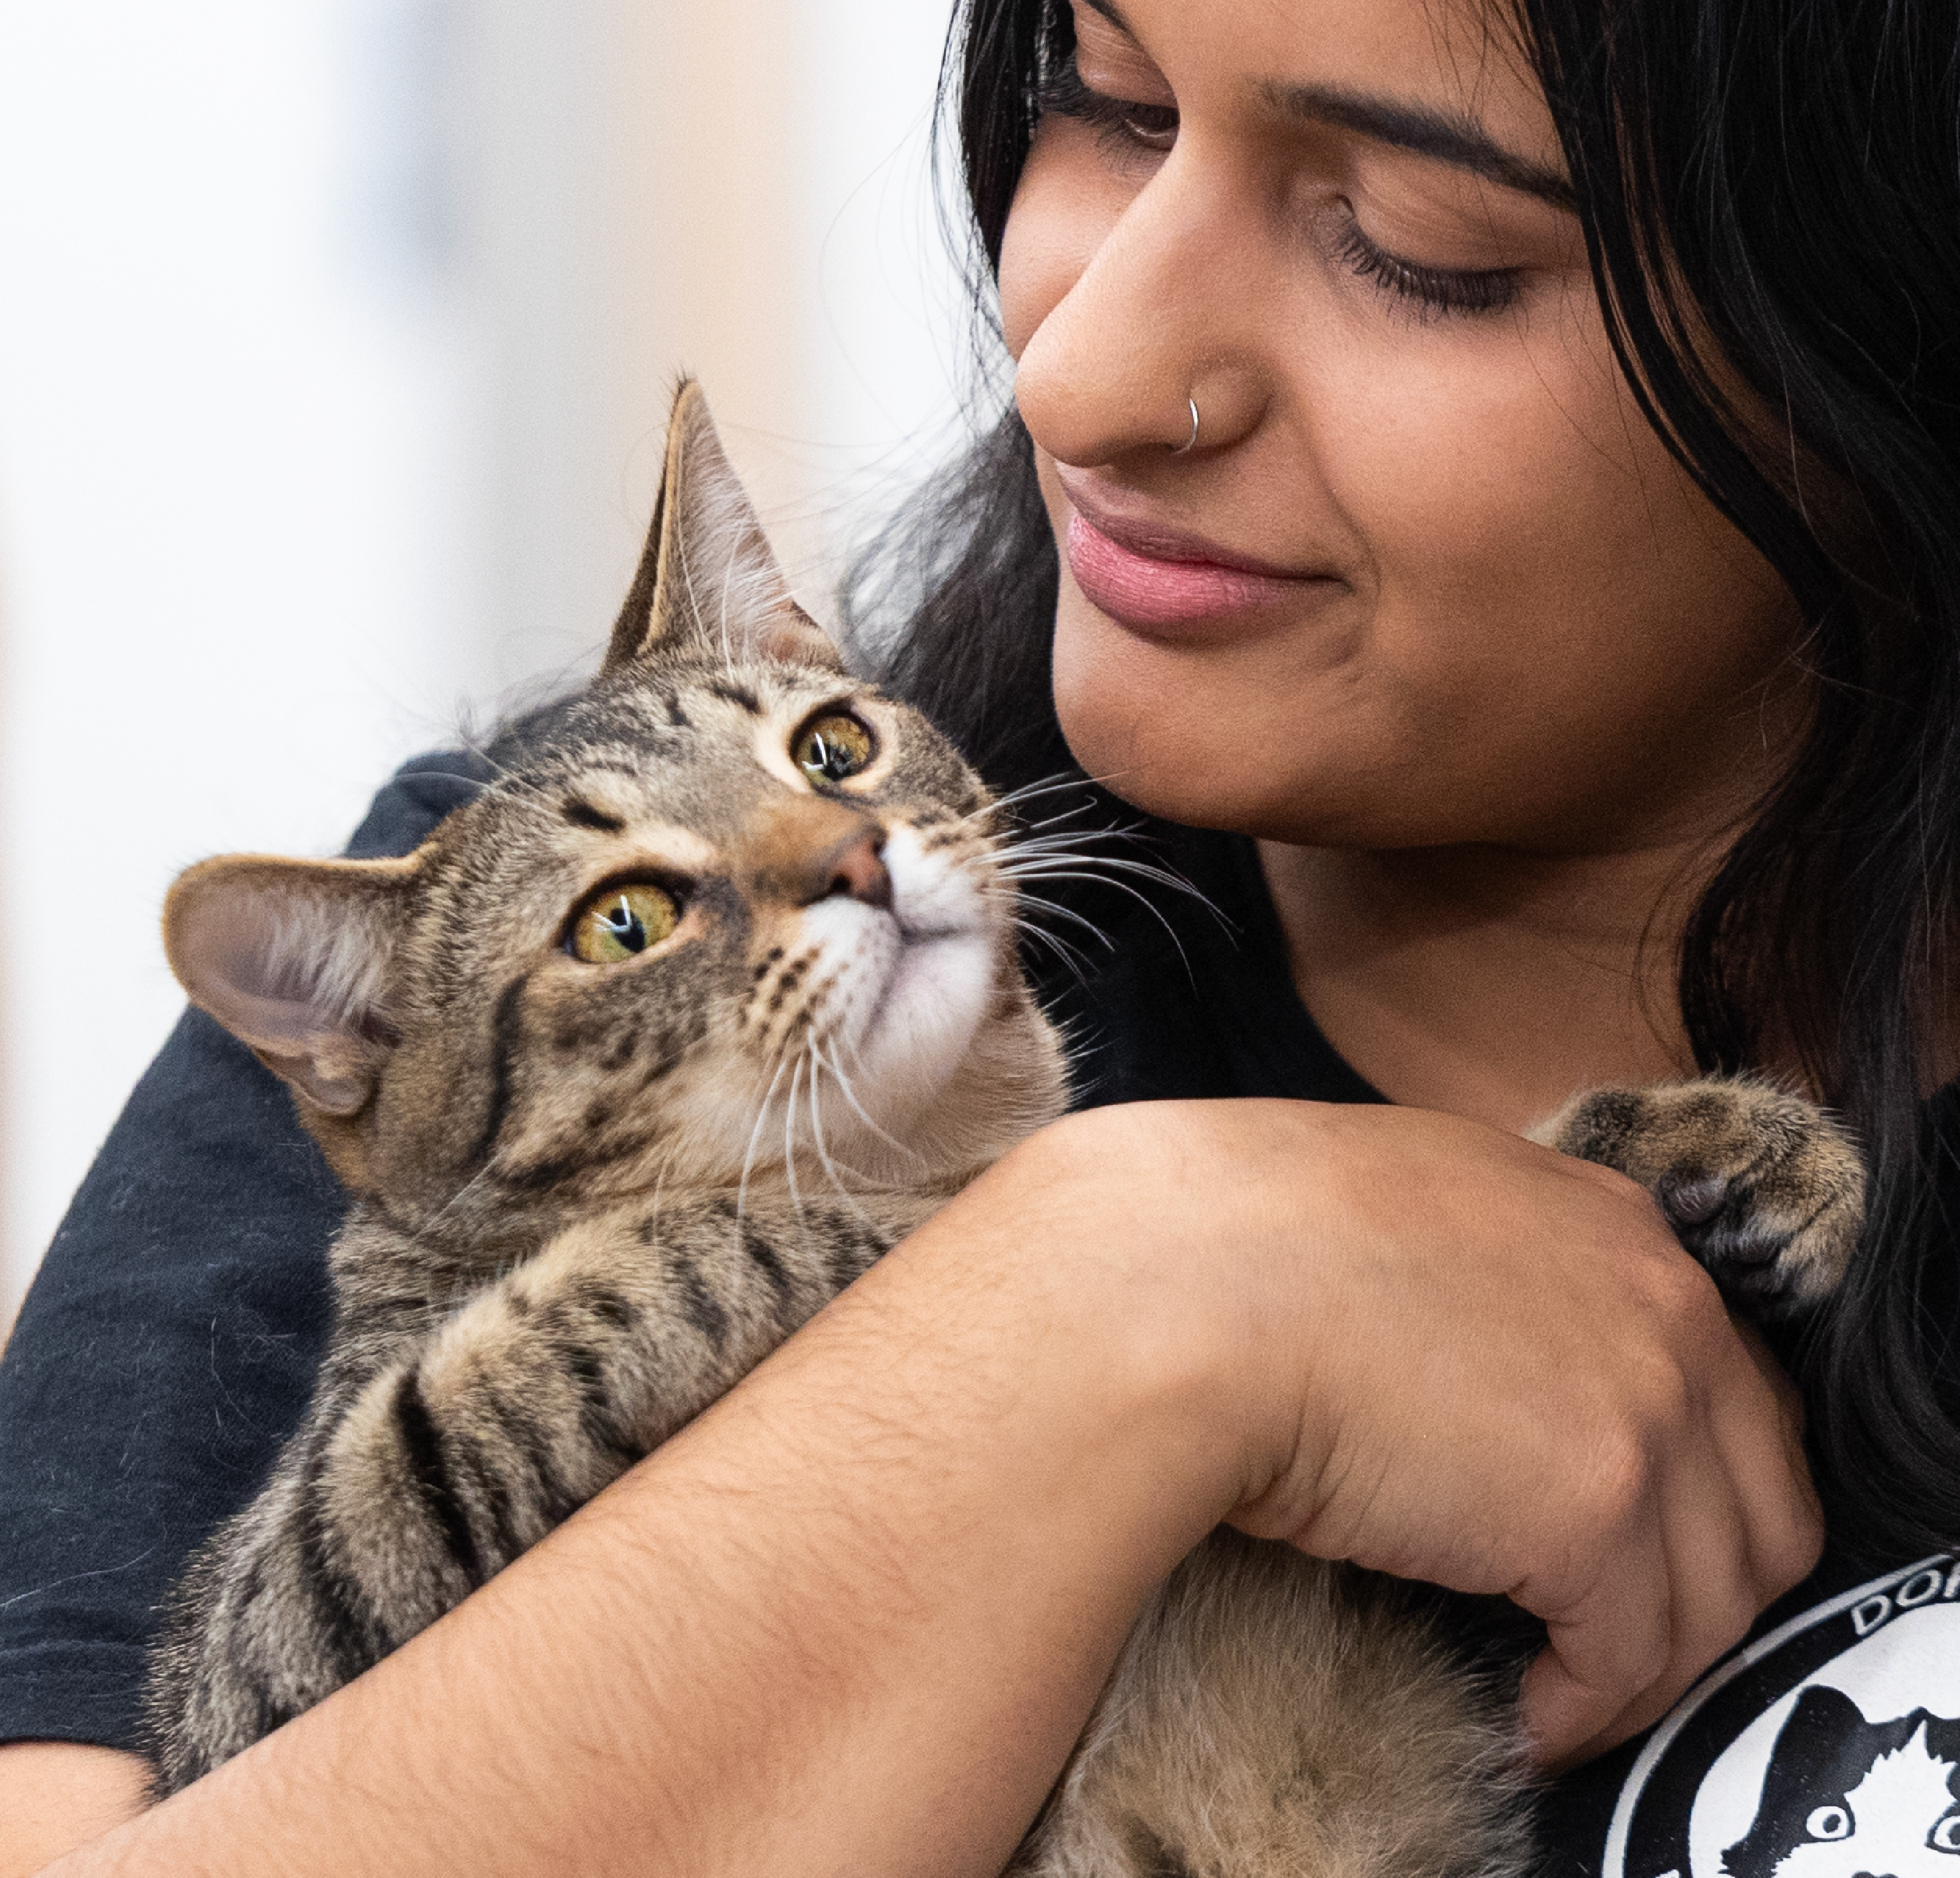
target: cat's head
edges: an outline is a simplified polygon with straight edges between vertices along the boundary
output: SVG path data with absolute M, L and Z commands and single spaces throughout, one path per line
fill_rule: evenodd
M 303 1117 L 347 1183 L 422 1221 L 466 1190 L 501 1206 L 597 1200 L 667 1184 L 858 1178 L 910 1187 L 963 1178 L 1059 1109 L 1061 1057 L 1017 969 L 1012 889 L 1001 872 L 996 814 L 980 780 L 919 714 L 850 675 L 831 641 L 792 599 L 693 385 L 676 397 L 660 500 L 640 569 L 593 685 L 501 739 L 497 780 L 405 860 L 320 863 L 227 856 L 189 869 L 166 907 L 166 950 L 188 993 L 291 1085 Z

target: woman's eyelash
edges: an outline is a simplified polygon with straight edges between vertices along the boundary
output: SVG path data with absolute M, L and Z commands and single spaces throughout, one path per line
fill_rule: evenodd
M 1352 270 L 1427 317 L 1497 312 L 1514 303 L 1519 291 L 1519 271 L 1512 269 L 1458 270 L 1431 267 L 1394 256 L 1370 240 L 1351 214 L 1337 246 L 1337 256 Z M 1073 55 L 1043 77 L 1036 100 L 1041 114 L 1070 117 L 1098 129 L 1105 141 L 1124 151 L 1167 151 L 1176 141 L 1179 115 L 1175 107 L 1138 103 L 1095 91 L 1084 84 Z
M 1176 108 L 1121 99 L 1091 90 L 1081 78 L 1073 53 L 1066 62 L 1043 78 L 1036 100 L 1041 114 L 1071 117 L 1096 128 L 1109 141 L 1125 148 L 1166 151 L 1175 141 L 1179 119 Z
M 1434 268 L 1396 257 L 1373 242 L 1351 216 L 1336 246 L 1336 256 L 1362 278 L 1372 281 L 1426 316 L 1453 314 L 1472 315 L 1498 311 L 1514 303 L 1519 292 L 1520 273 L 1515 269 L 1458 270 Z

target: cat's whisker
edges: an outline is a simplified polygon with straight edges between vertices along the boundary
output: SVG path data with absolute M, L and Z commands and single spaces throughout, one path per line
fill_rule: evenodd
M 821 1123 L 819 1094 L 820 1058 L 813 1036 L 810 1044 L 811 1069 L 810 1104 L 813 1141 L 822 1165 L 834 1190 L 851 1212 L 868 1223 L 876 1223 L 843 1182 L 827 1146 Z M 862 1182 L 864 1177 L 856 1170 L 846 1168 Z
M 784 1069 L 789 1066 L 789 1058 L 780 1060 L 759 1107 L 743 1159 L 738 1186 L 736 1215 L 738 1223 L 743 1215 L 749 1177 L 765 1123 Z
M 1190 963 L 1182 941 L 1167 917 L 1150 897 L 1124 880 L 1083 869 L 1067 869 L 1057 866 L 1033 869 L 1018 878 L 1026 879 L 1076 879 L 1105 886 L 1126 894 L 1142 904 L 1161 925 L 1189 973 Z M 1211 900 L 1189 883 L 1179 881 L 1176 876 L 1165 875 L 1166 880 L 1183 887 L 1229 927 L 1230 923 Z
M 1012 921 L 1018 931 L 1048 947 L 1079 981 L 1086 983 L 1093 973 L 1093 961 L 1077 945 L 1033 919 L 1016 914 Z M 1083 924 L 1113 951 L 1115 943 L 1102 930 L 1066 907 L 1032 896 L 1025 896 L 1025 903 Z
M 1011 896 L 1016 907 L 1033 907 L 1066 919 L 1112 949 L 1115 941 L 1102 927 L 1075 908 L 1017 888 Z M 1031 925 L 1036 923 L 1022 920 L 1020 923 Z
M 1062 773 L 1038 779 L 994 798 L 962 818 L 963 821 L 993 811 L 1010 809 L 1024 802 L 1074 789 L 1083 789 L 1088 786 L 1082 776 Z
M 800 1050 L 794 1059 L 790 1086 L 787 1094 L 784 1128 L 784 1161 L 785 1174 L 792 1206 L 800 1222 L 804 1222 L 804 1211 L 796 1174 L 795 1125 L 798 1090 L 803 1067 L 803 1054 Z
M 1138 840 L 1142 838 L 1134 831 L 1111 829 L 1096 831 L 1065 831 L 1007 844 L 1001 856 L 1005 864 L 1060 858 L 1076 860 L 1126 871 L 1153 869 L 1156 875 L 1166 884 L 1189 887 L 1182 875 L 1157 863 L 1131 854 L 1102 853 L 1087 850 L 1080 845 L 1085 840 L 1098 839 Z
M 407 1238 L 410 1247 L 418 1247 L 456 1210 L 478 1186 L 488 1180 L 491 1170 L 487 1165 L 476 1173 Z M 473 1293 L 476 1286 L 459 1273 L 452 1282 L 452 1308 L 460 1296 L 460 1288 L 467 1284 Z
M 1087 986 L 1093 976 L 1093 963 L 1081 951 L 1056 934 L 1028 920 L 1016 920 L 1016 928 L 1029 940 L 1046 945 L 1077 983 Z
M 832 1057 L 826 1057 L 813 1039 L 810 1047 L 816 1060 L 832 1077 L 848 1105 L 867 1130 L 891 1148 L 922 1165 L 926 1164 L 926 1157 L 909 1145 L 898 1139 L 876 1122 L 863 1106 L 839 1063 Z
M 1074 821 L 1088 811 L 1090 804 L 1065 809 L 1036 821 L 1018 824 L 1019 831 L 1010 837 L 1005 844 L 1010 851 L 1017 851 L 1038 841 L 1054 840 L 1060 837 L 1040 835 L 1039 831 L 1056 828 L 1058 825 Z M 1107 836 L 1131 836 L 1136 832 L 1131 830 L 1090 828 L 1076 831 L 1067 838 L 1091 839 Z
M 1102 879 L 1109 885 L 1120 885 L 1114 875 L 1125 875 L 1173 889 L 1195 900 L 1222 920 L 1225 916 L 1202 891 L 1179 874 L 1156 864 L 1121 856 L 1086 854 L 1073 850 L 1055 849 L 1031 855 L 1023 862 L 1011 852 L 1001 860 L 998 872 L 1009 880 L 1058 877 Z M 1057 871 L 1064 866 L 1080 871 L 1064 874 Z

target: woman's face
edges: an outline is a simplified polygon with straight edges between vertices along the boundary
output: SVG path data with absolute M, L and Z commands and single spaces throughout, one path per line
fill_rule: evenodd
M 1080 761 L 1130 800 L 1176 819 L 1301 844 L 1402 847 L 1493 841 L 1561 852 L 1669 844 L 1710 833 L 1744 807 L 1771 773 L 1803 708 L 1799 685 L 1775 682 L 1799 630 L 1787 591 L 1679 469 L 1641 417 L 1610 355 L 1551 119 L 1534 80 L 1500 27 L 1423 0 L 1076 0 L 1077 69 L 1057 77 L 1009 221 L 1001 268 L 1004 323 L 1063 563 L 1055 675 L 1061 722 Z

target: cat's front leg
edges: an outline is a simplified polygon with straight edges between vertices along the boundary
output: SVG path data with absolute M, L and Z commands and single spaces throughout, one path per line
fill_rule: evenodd
M 653 1207 L 574 1228 L 427 1330 L 327 1384 L 259 1498 L 209 1540 L 177 1591 L 145 1696 L 151 1752 L 164 1793 L 187 1783 L 326 1695 L 433 1622 L 725 1390 L 926 1213 L 932 1202 L 911 1198 L 851 1210 L 706 1202 Z
M 1647 1187 L 1684 1247 L 1703 1263 L 1731 1301 L 1760 1316 L 1810 1304 L 1828 1295 L 1842 1279 L 1859 1242 L 1865 1215 L 1866 1173 L 1857 1150 L 1818 1106 L 1752 1079 L 1712 1078 L 1676 1085 L 1603 1088 L 1581 1094 L 1531 1133 L 1532 1138 L 1574 1157 L 1614 1168 Z
M 810 1205 L 798 1212 L 764 1202 L 741 1212 L 720 1198 L 625 1212 L 571 1228 L 459 1311 L 417 1350 L 374 1378 L 321 1451 L 319 1495 L 342 1562 L 364 1598 L 388 1610 L 391 1627 L 419 1629 L 484 1582 L 732 1386 L 914 1222 L 909 1216 L 883 1224 Z

